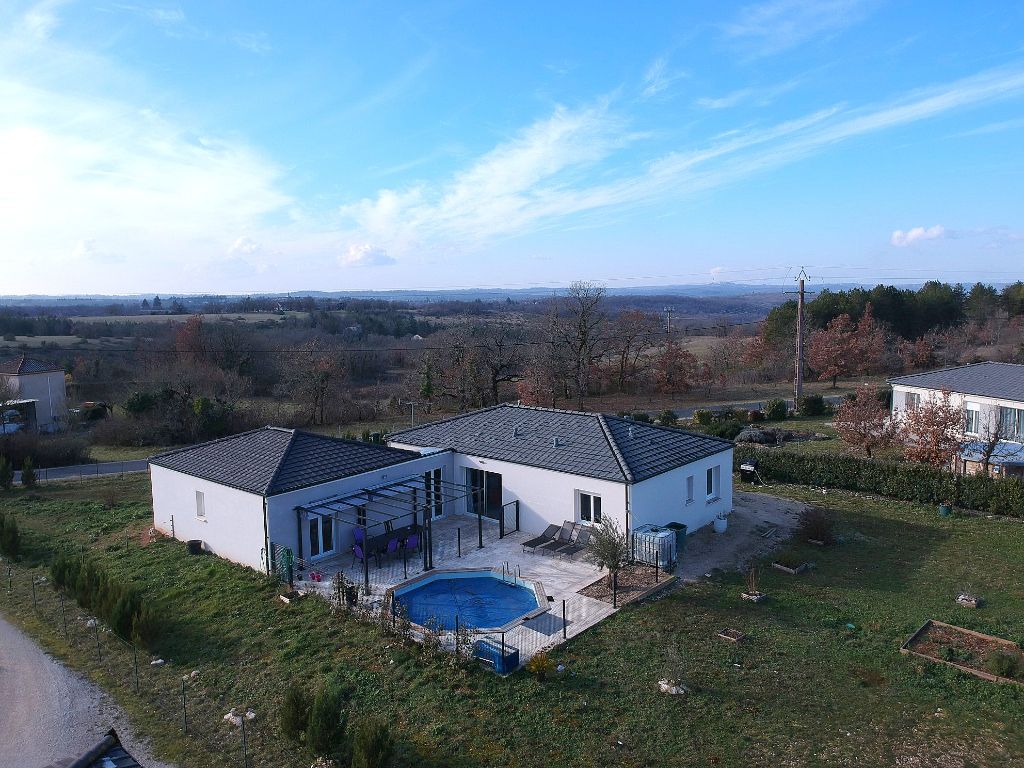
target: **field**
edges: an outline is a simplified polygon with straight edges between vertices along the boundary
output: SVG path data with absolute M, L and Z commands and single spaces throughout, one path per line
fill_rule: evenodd
M 106 337 L 98 339 L 83 339 L 77 336 L 51 335 L 26 336 L 18 335 L 11 340 L 0 338 L 0 349 L 15 349 L 19 348 L 42 349 L 49 347 L 67 348 L 72 347 L 82 351 L 117 349 L 133 349 L 138 342 L 135 338 Z
M 26 534 L 26 560 L 43 560 L 54 546 L 86 546 L 113 572 L 134 581 L 164 606 L 170 627 L 158 650 L 168 665 L 143 669 L 141 695 L 133 692 L 130 673 L 96 661 L 95 647 L 63 641 L 52 595 L 33 610 L 27 567 L 17 567 L 14 596 L 0 588 L 0 609 L 53 650 L 107 684 L 163 756 L 193 767 L 239 762 L 238 737 L 220 719 L 229 707 L 253 707 L 257 714 L 249 733 L 254 766 L 304 766 L 312 760 L 277 732 L 276 713 L 287 684 L 295 679 L 313 687 L 333 672 L 352 690 L 351 712 L 387 714 L 398 742 L 400 766 L 645 766 L 656 765 L 1003 766 L 1024 764 L 1024 688 L 976 680 L 950 668 L 900 656 L 898 646 L 929 617 L 1018 641 L 1022 641 L 1024 523 L 979 517 L 939 518 L 935 509 L 836 492 L 823 494 L 799 487 L 774 487 L 771 492 L 816 503 L 834 511 L 843 543 L 829 549 L 793 544 L 793 552 L 816 566 L 797 578 L 763 567 L 760 587 L 771 599 L 758 605 L 741 601 L 742 575 L 717 573 L 653 602 L 628 607 L 553 653 L 567 671 L 542 684 L 523 671 L 506 679 L 429 660 L 347 617 L 333 617 L 321 602 L 281 605 L 264 577 L 211 557 L 188 557 L 182 544 L 165 540 L 139 545 L 149 524 L 148 485 L 145 476 L 12 492 L 0 497 L 0 509 L 15 513 Z M 193 670 L 199 671 L 191 705 L 192 736 L 180 736 L 179 680 Z M 679 675 L 694 691 L 685 697 L 658 694 L 657 680 Z M 974 611 L 954 605 L 955 594 L 967 587 L 987 599 L 986 607 Z M 740 629 L 749 638 L 736 645 L 715 637 L 722 628 Z
M 114 315 L 78 316 L 69 318 L 75 322 L 84 323 L 166 323 L 171 322 L 182 323 L 194 315 L 190 313 L 177 315 L 157 314 L 131 315 Z M 258 312 L 207 314 L 198 313 L 206 322 L 215 323 L 219 321 L 248 322 L 248 323 L 269 322 L 277 323 L 288 317 L 293 317 L 301 319 L 308 317 L 308 312 L 292 311 L 282 311 L 280 312 Z

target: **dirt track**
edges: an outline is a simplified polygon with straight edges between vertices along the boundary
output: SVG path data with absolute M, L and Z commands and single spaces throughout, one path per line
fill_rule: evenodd
M 127 749 L 148 768 L 173 768 L 151 758 L 148 750 L 133 739 L 124 713 L 97 687 L 46 654 L 27 636 L 0 616 L 0 768 L 39 768 L 59 759 L 79 755 L 96 744 L 111 726 L 115 728 Z

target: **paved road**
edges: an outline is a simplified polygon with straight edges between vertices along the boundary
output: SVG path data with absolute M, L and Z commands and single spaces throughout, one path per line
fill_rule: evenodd
M 148 471 L 148 459 L 117 462 L 105 462 L 35 470 L 39 481 L 56 480 L 83 479 L 88 477 L 118 475 L 126 473 L 144 472 Z M 15 473 L 15 482 L 20 483 L 20 471 Z
M 126 748 L 145 765 L 154 768 L 173 768 L 151 758 L 146 748 L 133 739 L 124 713 L 96 686 L 44 653 L 29 637 L 0 617 L 0 768 L 37 768 L 63 758 L 80 755 L 97 743 L 111 727 L 115 727 Z

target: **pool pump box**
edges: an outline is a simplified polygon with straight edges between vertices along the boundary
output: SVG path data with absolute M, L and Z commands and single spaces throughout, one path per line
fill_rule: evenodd
M 676 531 L 668 527 L 646 524 L 634 529 L 632 535 L 632 554 L 635 561 L 653 565 L 657 564 L 666 571 L 672 571 L 677 560 Z

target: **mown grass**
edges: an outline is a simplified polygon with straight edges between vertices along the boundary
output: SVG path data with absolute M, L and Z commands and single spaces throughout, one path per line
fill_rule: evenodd
M 0 496 L 0 508 L 15 512 L 27 535 L 27 560 L 43 559 L 54 546 L 87 546 L 110 567 L 166 606 L 169 629 L 158 651 L 170 664 L 145 671 L 142 695 L 62 642 L 51 621 L 40 619 L 27 600 L 9 600 L 0 589 L 0 608 L 38 637 L 110 686 L 162 754 L 190 766 L 223 765 L 237 748 L 237 738 L 219 719 L 230 706 L 252 706 L 257 712 L 251 740 L 254 766 L 308 766 L 310 758 L 278 734 L 275 714 L 288 682 L 299 679 L 312 687 L 335 671 L 353 688 L 352 716 L 378 712 L 392 720 L 399 743 L 398 765 L 506 766 L 795 765 L 1013 765 L 1024 752 L 1024 689 L 985 682 L 899 655 L 899 644 L 928 617 L 1023 641 L 1024 586 L 1019 573 L 1024 557 L 1024 523 L 975 517 L 941 519 L 932 508 L 796 487 L 774 487 L 771 492 L 821 504 L 835 512 L 843 544 L 826 550 L 793 542 L 792 548 L 816 567 L 797 578 L 763 568 L 761 586 L 772 598 L 759 606 L 741 601 L 742 575 L 721 573 L 650 603 L 629 607 L 554 652 L 567 673 L 543 684 L 521 672 L 505 680 L 475 669 L 452 669 L 378 635 L 374 628 L 330 615 L 322 603 L 308 601 L 286 607 L 274 600 L 275 588 L 259 574 L 210 557 L 187 557 L 182 544 L 164 540 L 142 548 L 134 538 L 149 527 L 148 485 L 144 477 L 61 486 Z M 181 675 L 197 668 L 195 736 L 179 737 L 173 695 Z M 677 673 L 693 688 L 691 696 L 671 697 L 657 693 L 657 679 Z M 967 585 L 988 600 L 985 608 L 973 611 L 954 605 L 955 593 Z M 725 626 L 743 630 L 750 638 L 737 646 L 714 636 Z

